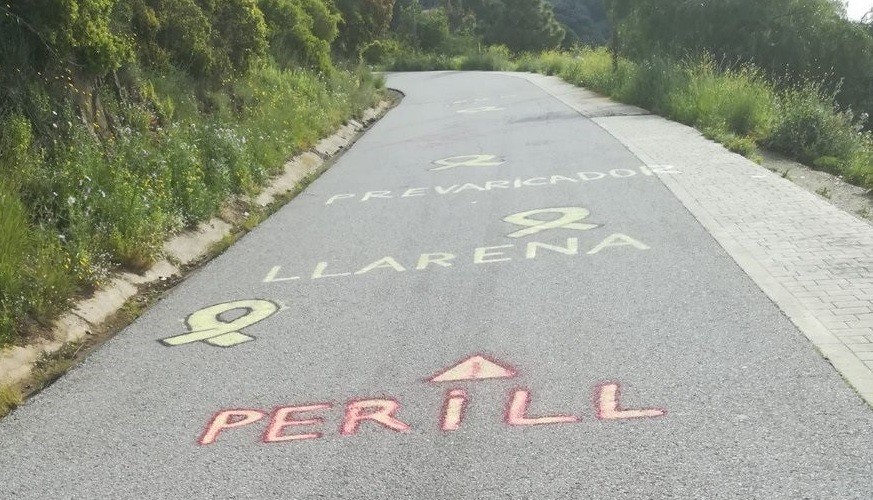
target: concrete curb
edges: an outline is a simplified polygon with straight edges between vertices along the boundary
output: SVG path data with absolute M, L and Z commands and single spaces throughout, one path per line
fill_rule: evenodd
M 70 309 L 54 322 L 48 339 L 39 340 L 29 345 L 9 347 L 0 352 L 0 386 L 21 384 L 29 378 L 35 362 L 42 357 L 56 352 L 66 344 L 83 340 L 120 311 L 128 301 L 139 293 L 141 288 L 172 277 L 184 275 L 183 268 L 194 264 L 208 256 L 212 247 L 234 232 L 235 226 L 218 216 L 200 224 L 197 228 L 177 234 L 165 242 L 163 248 L 164 258 L 142 273 L 120 272 L 105 286 L 97 290 L 90 298 L 78 301 Z M 272 180 L 259 194 L 249 201 L 260 207 L 268 207 L 280 197 L 292 191 L 306 178 L 324 172 L 326 161 L 352 145 L 368 127 L 394 105 L 392 101 L 382 101 L 376 106 L 364 111 L 361 121 L 351 120 L 331 135 L 321 140 L 309 150 L 298 155 L 286 162 L 283 172 Z

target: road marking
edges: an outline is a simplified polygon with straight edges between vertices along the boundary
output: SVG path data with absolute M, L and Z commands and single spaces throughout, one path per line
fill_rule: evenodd
M 463 389 L 453 389 L 447 393 L 443 409 L 440 429 L 444 431 L 453 431 L 458 430 L 464 417 L 468 400 L 467 392 Z
M 392 399 L 368 399 L 348 402 L 344 419 L 340 429 L 341 435 L 346 436 L 357 434 L 361 422 L 372 421 L 387 429 L 397 432 L 408 432 L 412 426 L 396 418 L 396 414 L 401 408 L 400 403 Z
M 217 412 L 213 417 L 198 440 L 201 445 L 213 444 L 224 430 L 247 426 L 260 420 L 266 416 L 265 412 L 259 410 L 245 409 L 231 409 Z
M 186 320 L 189 329 L 188 333 L 162 339 L 162 343 L 168 346 L 177 346 L 202 341 L 214 346 L 225 347 L 230 347 L 253 340 L 253 337 L 241 333 L 242 330 L 268 318 L 279 310 L 279 306 L 269 300 L 254 299 L 230 302 L 214 305 L 192 313 Z M 229 322 L 223 321 L 219 316 L 239 309 L 246 310 L 243 315 Z
M 494 155 L 465 155 L 439 159 L 432 163 L 438 166 L 428 170 L 433 171 L 442 171 L 460 167 L 482 167 L 499 166 L 505 163 L 505 160 Z
M 465 109 L 456 111 L 456 113 L 461 114 L 475 114 L 487 112 L 493 112 L 505 110 L 505 108 L 494 106 L 484 106 L 478 107 Z
M 468 264 L 485 265 L 512 261 L 541 259 L 545 255 L 560 255 L 575 257 L 581 254 L 579 237 L 570 237 L 558 244 L 539 241 L 529 241 L 523 245 L 508 244 L 502 245 L 481 246 L 467 251 L 467 258 L 463 260 L 459 257 L 460 252 L 428 251 L 418 253 L 405 259 L 388 256 L 382 257 L 356 270 L 360 263 L 352 267 L 346 264 L 323 261 L 317 262 L 306 280 L 311 281 L 346 277 L 363 278 L 367 275 L 383 273 L 436 272 L 443 270 L 468 269 Z M 611 254 L 620 255 L 625 252 L 605 250 L 627 247 L 646 252 L 652 248 L 643 242 L 622 233 L 613 233 L 608 236 L 586 243 L 591 248 L 583 255 Z M 299 274 L 293 274 L 282 265 L 274 265 L 267 272 L 261 283 L 282 283 L 289 284 L 305 278 Z M 337 266 L 341 272 L 332 271 Z
M 224 431 L 246 428 L 261 421 L 270 413 L 270 417 L 259 439 L 264 443 L 283 443 L 318 439 L 324 436 L 320 428 L 311 428 L 325 423 L 325 418 L 316 413 L 330 410 L 334 405 L 328 402 L 283 406 L 270 412 L 256 409 L 229 409 L 216 412 L 207 423 L 197 442 L 202 445 L 212 445 Z M 341 438 L 358 434 L 365 426 L 374 431 L 389 431 L 406 435 L 425 418 L 434 418 L 432 413 L 419 414 L 419 420 L 400 415 L 403 407 L 398 399 L 383 395 L 375 398 L 353 399 L 347 402 L 338 423 L 336 434 Z M 564 414 L 542 414 L 532 417 L 533 391 L 522 387 L 514 387 L 508 392 L 503 406 L 496 406 L 493 398 L 476 407 L 474 411 L 490 415 L 492 424 L 503 424 L 508 428 L 577 423 L 583 420 L 584 415 Z M 428 378 L 424 382 L 447 382 L 478 381 L 488 379 L 511 379 L 517 375 L 517 370 L 506 363 L 480 354 L 474 354 Z M 602 422 L 614 420 L 662 418 L 666 416 L 666 410 L 659 408 L 624 409 L 620 403 L 621 388 L 618 382 L 605 382 L 596 385 L 589 400 L 593 407 L 592 416 Z M 471 406 L 471 396 L 466 388 L 453 387 L 433 402 L 442 405 L 433 429 L 443 432 L 452 432 L 460 429 Z M 296 428 L 311 427 L 295 433 L 289 431 Z
M 317 432 L 312 432 L 300 434 L 285 434 L 284 430 L 289 427 L 317 425 L 323 423 L 323 418 L 317 417 L 307 419 L 299 420 L 292 418 L 298 413 L 311 412 L 329 409 L 333 406 L 328 403 L 321 403 L 312 405 L 280 407 L 274 410 L 269 424 L 261 440 L 265 443 L 283 442 L 301 440 L 316 439 L 321 437 L 323 433 Z
M 620 393 L 620 384 L 613 382 L 599 384 L 595 391 L 596 417 L 601 420 L 612 420 L 646 418 L 656 418 L 666 415 L 666 410 L 659 408 L 637 409 L 621 409 L 619 401 Z
M 526 426 L 543 425 L 567 423 L 574 423 L 579 421 L 578 417 L 570 415 L 561 415 L 537 417 L 528 417 L 527 414 L 531 399 L 530 391 L 526 389 L 516 389 L 512 391 L 505 414 L 505 423 L 511 426 Z
M 469 357 L 462 361 L 434 375 L 427 380 L 431 382 L 441 382 L 490 379 L 499 378 L 513 378 L 517 373 L 515 369 L 503 363 L 480 354 Z
M 472 103 L 481 102 L 486 102 L 490 100 L 490 98 L 485 97 L 487 98 L 472 98 L 461 100 L 459 100 L 453 101 L 452 105 L 468 104 Z
M 596 224 L 578 222 L 587 218 L 591 214 L 587 209 L 579 207 L 562 207 L 560 208 L 549 208 L 532 210 L 507 216 L 503 220 L 510 223 L 526 227 L 527 228 L 508 234 L 507 237 L 518 238 L 535 234 L 549 229 L 572 229 L 586 231 L 601 226 Z M 557 214 L 561 216 L 556 219 L 550 220 L 542 220 L 531 217 L 542 214 Z
M 554 186 L 559 186 L 571 184 L 585 185 L 591 182 L 606 179 L 626 179 L 636 177 L 644 178 L 653 176 L 648 167 L 640 166 L 639 171 L 628 169 L 612 169 L 606 172 L 566 172 L 527 178 L 492 180 L 477 184 L 472 183 L 410 188 L 396 191 L 388 190 L 380 190 L 368 191 L 362 194 L 352 193 L 345 193 L 333 195 L 326 200 L 325 205 L 332 205 L 341 200 L 354 200 L 360 202 L 371 202 L 375 200 L 394 200 L 406 198 L 419 198 L 436 194 L 441 196 L 468 193 L 490 192 L 533 187 Z M 658 173 L 669 174 L 681 174 L 671 166 L 662 166 Z M 449 168 L 445 165 L 441 166 L 445 169 Z

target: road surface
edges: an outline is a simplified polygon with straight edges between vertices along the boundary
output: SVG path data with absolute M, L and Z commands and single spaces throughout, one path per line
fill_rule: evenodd
M 658 178 L 684 175 L 675 165 L 647 166 L 604 129 L 530 82 L 507 74 L 451 73 L 392 74 L 388 85 L 405 92 L 405 99 L 307 190 L 218 258 L 203 267 L 73 371 L 0 423 L 0 482 L 4 498 L 472 498 L 870 498 L 873 491 L 873 413 Z

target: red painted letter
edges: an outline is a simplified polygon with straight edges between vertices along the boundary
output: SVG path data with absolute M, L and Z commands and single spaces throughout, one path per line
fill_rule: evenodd
M 302 434 L 295 434 L 287 435 L 283 434 L 283 430 L 287 427 L 294 426 L 315 425 L 323 422 L 322 418 L 318 417 L 302 420 L 295 420 L 293 417 L 295 413 L 322 410 L 332 408 L 330 404 L 323 403 L 308 406 L 288 407 L 279 408 L 274 411 L 270 424 L 263 436 L 263 442 L 268 443 L 321 438 L 322 434 L 317 432 Z
M 463 418 L 467 403 L 467 393 L 462 389 L 455 389 L 448 392 L 444 405 L 442 418 L 441 429 L 445 431 L 453 431 L 458 429 Z
M 200 438 L 198 443 L 205 445 L 213 443 L 224 429 L 228 429 L 242 427 L 257 422 L 267 414 L 259 410 L 253 410 L 237 409 L 235 410 L 225 410 L 220 412 L 215 415 Z
M 652 418 L 664 416 L 667 410 L 654 408 L 646 409 L 621 409 L 619 401 L 620 393 L 620 387 L 618 383 L 606 383 L 598 386 L 595 392 L 595 404 L 597 408 L 596 415 L 598 419 L 603 420 L 621 419 L 644 418 Z
M 374 399 L 370 400 L 351 401 L 347 404 L 345 414 L 344 421 L 341 427 L 341 434 L 346 436 L 355 434 L 358 430 L 361 421 L 370 420 L 377 422 L 383 426 L 396 432 L 405 432 L 409 430 L 411 426 L 395 418 L 394 414 L 400 409 L 400 405 L 397 401 L 389 399 Z
M 567 423 L 573 423 L 579 420 L 577 417 L 569 415 L 561 415 L 533 418 L 528 418 L 526 415 L 530 402 L 530 391 L 522 389 L 516 389 L 513 392 L 506 410 L 505 419 L 507 424 L 515 426 L 537 425 Z

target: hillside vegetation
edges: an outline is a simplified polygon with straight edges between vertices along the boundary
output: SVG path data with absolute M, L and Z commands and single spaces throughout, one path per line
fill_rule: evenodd
M 869 118 L 873 110 L 873 24 L 845 20 L 842 3 L 832 0 L 599 0 L 526 0 L 524 10 L 511 0 L 428 1 L 397 0 L 390 40 L 374 43 L 380 50 L 363 52 L 370 61 L 398 70 L 453 69 L 518 70 L 558 75 L 568 81 L 697 127 L 731 149 L 755 159 L 759 147 L 775 150 L 864 187 L 873 188 L 873 144 Z M 498 22 L 510 7 L 525 15 L 527 26 Z M 564 37 L 551 27 L 553 23 L 563 24 Z M 612 23 L 603 28 L 604 17 Z
M 118 265 L 135 271 L 148 267 L 160 254 L 162 242 L 170 233 L 210 217 L 227 198 L 252 192 L 293 155 L 377 100 L 379 81 L 355 65 L 360 48 L 387 33 L 392 1 L 273 0 L 11 0 L 0 5 L 0 331 L 0 344 L 12 342 L 33 325 L 49 321 L 75 293 L 99 286 Z

